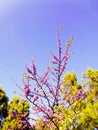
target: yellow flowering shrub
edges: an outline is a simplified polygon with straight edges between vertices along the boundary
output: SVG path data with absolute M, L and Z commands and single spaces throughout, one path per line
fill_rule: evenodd
M 26 130 L 30 127 L 28 126 L 30 126 L 28 118 L 29 114 L 29 110 L 28 112 L 30 106 L 28 102 L 19 98 L 17 95 L 16 97 L 14 97 L 12 102 L 10 104 L 9 102 L 8 109 L 8 115 L 5 119 L 3 123 L 2 121 L 2 126 L 1 130 L 23 130 L 21 129 Z

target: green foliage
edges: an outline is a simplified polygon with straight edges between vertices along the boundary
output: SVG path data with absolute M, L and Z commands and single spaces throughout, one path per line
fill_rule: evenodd
M 4 90 L 0 86 L 0 110 L 1 126 L 0 130 L 94 130 L 95 128 L 98 129 L 98 70 L 95 70 L 89 67 L 85 73 L 83 73 L 83 80 L 81 84 L 77 82 L 77 76 L 75 72 L 69 72 L 65 74 L 63 79 L 62 82 L 63 83 L 61 88 L 60 89 L 60 93 L 62 96 L 62 98 L 63 102 L 59 103 L 56 107 L 55 105 L 53 116 L 51 121 L 49 118 L 42 117 L 36 120 L 32 128 L 29 122 L 29 111 L 30 103 L 25 100 L 17 96 L 13 98 L 12 102 L 7 103 L 9 101 Z
M 44 118 L 39 119 L 35 122 L 36 128 L 36 130 L 73 130 L 94 130 L 95 128 L 98 129 L 98 70 L 95 70 L 89 67 L 85 73 L 83 73 L 83 82 L 80 84 L 78 83 L 76 73 L 74 72 L 71 73 L 69 72 L 64 75 L 63 84 L 62 88 L 61 89 L 61 93 L 66 103 L 67 104 L 60 104 L 56 107 L 55 108 L 53 120 L 56 124 L 58 127 L 58 129 L 56 127 L 53 122 L 52 122 L 49 120 L 44 120 Z
M 7 98 L 6 94 L 2 88 L 1 86 L 0 88 L 0 109 L 4 107 L 7 107 L 8 101 L 8 96 Z
M 3 130 L 9 130 L 7 129 L 12 130 L 29 130 L 30 126 L 29 121 L 29 117 L 28 119 L 29 115 L 29 104 L 28 102 L 24 100 L 20 100 L 20 99 L 17 95 L 10 104 L 9 102 L 8 109 L 8 115 L 5 119 L 3 123 L 2 121 L 2 126 L 4 126 L 0 129 Z
M 8 96 L 7 98 L 6 94 L 2 88 L 1 86 L 0 88 L 0 126 L 1 128 L 1 124 L 5 117 L 6 117 L 8 113 L 7 114 L 8 101 Z

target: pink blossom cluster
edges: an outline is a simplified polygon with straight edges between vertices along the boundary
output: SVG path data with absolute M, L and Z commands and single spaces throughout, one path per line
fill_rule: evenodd
M 29 84 L 25 83 L 24 86 L 25 97 L 26 96 L 28 96 L 31 90 L 30 91 Z
M 72 97 L 72 101 L 73 103 L 80 99 L 81 100 L 85 99 L 86 95 L 86 93 L 85 95 L 82 89 L 79 90 L 78 89 L 76 95 Z
M 70 58 L 69 47 L 71 46 L 72 42 L 72 36 L 67 42 L 67 44 L 65 49 L 64 54 L 62 54 L 61 39 L 60 41 L 59 31 L 61 30 L 60 28 L 57 32 L 57 41 L 58 51 L 58 55 L 56 55 L 52 53 L 52 57 L 51 64 L 52 62 L 52 67 L 47 67 L 47 70 L 40 76 L 37 71 L 36 67 L 33 61 L 30 67 L 26 67 L 27 72 L 26 77 L 25 76 L 26 81 L 24 81 L 24 90 L 26 98 L 31 102 L 33 106 L 33 110 L 35 114 L 40 113 L 44 113 L 40 115 L 42 115 L 43 119 L 47 119 L 53 122 L 54 124 L 53 118 L 55 118 L 55 111 L 54 111 L 56 106 L 58 106 L 61 101 L 62 98 L 60 94 L 60 90 L 62 86 L 62 79 L 61 81 L 62 75 L 65 69 L 69 58 Z M 62 117 L 62 116 L 61 114 L 58 119 L 59 121 Z M 31 82 L 33 82 L 33 87 L 31 84 L 30 86 Z M 64 102 L 63 100 L 62 102 Z

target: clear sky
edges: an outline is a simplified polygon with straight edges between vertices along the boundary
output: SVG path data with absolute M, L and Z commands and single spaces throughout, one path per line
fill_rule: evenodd
M 63 29 L 60 33 L 63 48 L 64 50 L 66 39 L 67 41 L 70 36 L 74 36 L 73 44 L 70 50 L 76 52 L 71 58 L 65 71 L 69 71 L 73 70 L 77 72 L 79 79 L 81 79 L 81 72 L 85 71 L 88 66 L 95 68 L 93 69 L 98 69 L 98 62 L 97 58 L 98 50 L 98 0 L 0 0 L 0 83 L 6 91 L 7 95 L 11 97 L 13 96 L 13 91 L 17 91 L 18 94 L 20 89 L 16 89 L 15 85 L 10 79 L 5 72 L 7 70 L 16 81 L 21 87 L 22 83 L 21 77 L 25 69 L 25 64 L 30 64 L 31 62 L 32 56 L 37 56 L 35 61 L 37 65 L 39 73 L 40 72 L 44 71 L 47 65 L 49 65 L 49 61 L 51 57 L 50 52 L 53 51 L 56 53 L 57 46 L 56 41 L 56 30 L 58 25 L 62 25 Z

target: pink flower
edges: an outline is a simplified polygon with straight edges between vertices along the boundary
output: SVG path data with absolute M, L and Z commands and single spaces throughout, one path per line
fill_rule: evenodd
M 36 75 L 37 73 L 36 68 L 34 63 L 32 63 L 31 69 L 27 67 L 26 68 L 28 72 L 29 73 L 33 75 Z
M 59 121 L 62 120 L 63 116 L 62 112 L 61 114 L 60 112 L 58 119 Z
M 34 124 L 31 124 L 31 126 L 34 130 L 36 128 Z
M 33 62 L 31 67 L 32 69 L 32 74 L 35 75 L 37 74 L 36 68 L 34 63 Z
M 56 55 L 52 54 L 52 55 L 55 60 L 59 62 L 59 59 Z
M 57 64 L 57 62 L 53 60 L 49 61 L 53 64 Z
M 28 72 L 28 73 L 32 74 L 31 68 L 30 70 L 27 66 L 26 68 Z
M 33 102 L 36 102 L 34 101 L 39 100 L 37 99 L 39 98 L 37 94 L 34 98 Z
M 58 53 L 60 56 L 62 52 L 61 51 L 62 47 L 61 49 L 61 42 L 59 36 L 59 31 L 57 31 L 57 39 L 58 49 Z
M 47 77 L 50 71 L 49 67 L 48 69 L 41 77 L 41 81 L 39 81 L 43 84 L 45 84 L 47 82 L 48 78 Z
M 28 84 L 24 84 L 24 91 L 26 96 L 28 96 L 31 90 L 30 89 Z
M 67 64 L 66 61 L 60 68 L 60 74 L 62 74 L 65 69 L 65 68 Z
M 68 54 L 69 49 L 67 49 L 64 54 L 63 58 L 62 59 L 62 63 L 64 60 L 64 62 L 68 60 L 69 56 L 69 52 Z

